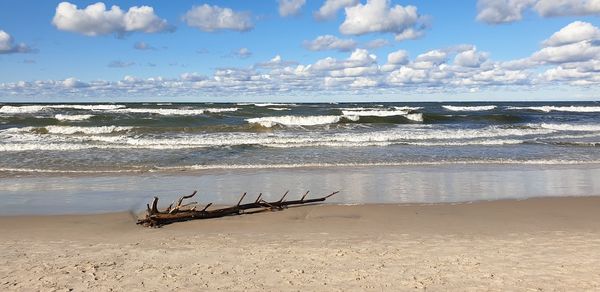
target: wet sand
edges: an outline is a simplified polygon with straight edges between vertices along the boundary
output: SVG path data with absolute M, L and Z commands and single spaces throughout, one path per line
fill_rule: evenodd
M 405 204 L 321 205 L 292 208 L 282 211 L 173 224 L 157 229 L 138 227 L 130 213 L 117 213 L 93 215 L 9 216 L 0 217 L 0 290 L 37 290 L 49 291 L 126 290 L 158 291 L 175 289 L 196 290 L 286 290 L 331 291 L 364 290 L 389 291 L 424 289 L 465 291 L 600 290 L 600 197 L 574 197 L 570 198 L 545 198 L 450 204 Z

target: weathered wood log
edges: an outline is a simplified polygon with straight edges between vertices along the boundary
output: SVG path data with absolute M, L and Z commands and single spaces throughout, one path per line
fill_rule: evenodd
M 298 205 L 315 203 L 324 201 L 328 198 L 338 193 L 337 191 L 323 197 L 311 199 L 305 199 L 309 192 L 308 191 L 298 200 L 284 201 L 289 191 L 285 193 L 280 200 L 273 202 L 268 202 L 262 199 L 262 193 L 260 193 L 256 200 L 252 203 L 241 204 L 247 193 L 243 194 L 235 206 L 227 207 L 218 209 L 208 210 L 212 203 L 210 203 L 201 210 L 196 209 L 199 205 L 195 202 L 191 203 L 183 204 L 183 200 L 193 198 L 196 194 L 195 190 L 191 195 L 179 197 L 176 205 L 174 201 L 165 211 L 158 211 L 158 197 L 154 197 L 152 203 L 147 205 L 147 212 L 144 218 L 138 219 L 137 224 L 152 227 L 159 227 L 170 223 L 201 219 L 206 219 L 243 214 L 245 210 L 258 209 L 253 212 L 272 210 L 280 210 L 292 205 Z

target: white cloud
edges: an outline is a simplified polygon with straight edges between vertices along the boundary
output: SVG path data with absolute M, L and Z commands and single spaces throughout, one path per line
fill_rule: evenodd
M 298 14 L 303 6 L 305 5 L 306 1 L 307 0 L 278 0 L 279 4 L 279 12 L 280 16 L 284 17 Z
M 422 30 L 417 30 L 414 28 L 409 28 L 407 29 L 406 29 L 402 32 L 395 35 L 395 40 L 399 41 L 410 40 L 418 39 L 424 35 L 424 31 Z
M 477 7 L 478 12 L 477 16 L 477 20 L 493 24 L 512 22 L 523 19 L 522 18 L 523 11 L 535 3 L 535 0 L 478 0 Z
M 69 78 L 68 78 L 63 81 L 62 80 L 62 85 L 67 88 L 84 88 L 89 87 L 89 84 L 82 82 L 77 79 L 73 77 Z
M 543 42 L 544 47 L 540 50 L 536 52 L 529 58 L 532 62 L 542 64 L 550 63 L 559 64 L 577 62 L 582 62 L 600 59 L 600 29 L 586 22 L 575 21 L 571 23 L 552 35 L 551 37 Z
M 306 49 L 313 51 L 335 50 L 342 51 L 350 51 L 356 48 L 357 44 L 354 40 L 350 39 L 340 39 L 332 35 L 322 35 L 324 36 L 319 36 L 315 39 L 311 41 L 305 41 L 303 44 Z
M 326 57 L 309 64 L 301 64 L 283 59 L 279 54 L 267 61 L 242 68 L 218 68 L 213 73 L 206 76 L 195 73 L 184 73 L 174 78 L 155 77 L 146 79 L 128 76 L 118 81 L 95 81 L 83 82 L 75 78 L 25 82 L 0 83 L 0 96 L 15 97 L 83 97 L 87 96 L 110 97 L 160 97 L 195 96 L 199 95 L 228 97 L 237 95 L 254 96 L 310 95 L 324 93 L 364 94 L 377 93 L 468 92 L 472 90 L 493 90 L 499 88 L 503 90 L 520 90 L 548 88 L 555 86 L 581 86 L 594 90 L 600 83 L 600 47 L 593 33 L 579 33 L 573 27 L 587 27 L 582 31 L 594 31 L 598 28 L 578 25 L 568 25 L 562 30 L 573 34 L 556 33 L 547 40 L 542 48 L 528 57 L 499 62 L 490 59 L 488 53 L 479 51 L 474 45 L 465 44 L 426 51 L 411 59 L 406 51 L 400 50 L 391 53 L 380 63 L 377 56 L 364 49 L 356 49 L 346 58 Z
M 250 13 L 246 12 L 236 12 L 229 8 L 223 8 L 215 5 L 215 6 L 206 4 L 199 6 L 195 6 L 186 13 L 183 18 L 187 25 L 197 28 L 203 31 L 210 32 L 221 30 L 248 31 L 253 29 L 254 25 L 252 22 Z
M 475 68 L 479 67 L 486 61 L 488 57 L 488 53 L 479 52 L 475 47 L 470 50 L 467 50 L 459 53 L 455 56 L 454 63 L 459 66 L 466 67 Z
M 31 51 L 31 49 L 26 45 L 22 43 L 18 44 L 15 44 L 13 39 L 12 36 L 3 30 L 0 30 L 0 54 L 21 53 L 26 53 Z
M 314 17 L 319 20 L 324 20 L 333 18 L 339 10 L 343 8 L 357 5 L 359 2 L 359 0 L 326 0 L 323 5 L 319 9 L 319 10 L 314 13 Z
M 600 1 L 596 0 L 540 0 L 535 4 L 534 9 L 542 16 L 580 16 L 587 15 L 600 14 Z
M 312 68 L 316 70 L 327 71 L 334 70 L 338 70 L 348 68 L 363 67 L 371 65 L 376 62 L 376 56 L 370 53 L 364 49 L 357 49 L 345 60 L 339 60 L 330 57 L 316 61 Z
M 408 63 L 409 58 L 408 57 L 408 52 L 404 50 L 399 50 L 388 54 L 387 60 L 388 64 L 395 64 L 393 65 L 400 64 L 404 64 Z
M 156 33 L 157 32 L 169 31 L 173 29 L 165 20 L 160 18 L 154 14 L 154 8 L 147 6 L 136 6 L 132 7 L 126 12 L 116 5 L 107 10 L 105 4 L 100 2 L 90 5 L 83 9 L 78 9 L 76 5 L 68 2 L 60 2 L 57 8 L 51 24 L 61 30 L 73 32 L 91 36 L 103 35 L 115 33 L 121 35 L 125 33 L 134 32 Z
M 542 17 L 570 16 L 596 15 L 600 14 L 600 1 L 596 0 L 478 0 L 477 7 L 478 12 L 477 16 L 477 20 L 492 24 L 507 23 L 517 21 L 523 19 L 523 14 L 526 10 L 531 8 Z
M 423 19 L 418 13 L 416 6 L 405 6 L 397 5 L 390 7 L 390 0 L 369 0 L 364 4 L 359 4 L 355 6 L 345 8 L 346 16 L 345 20 L 340 27 L 340 33 L 352 35 L 361 35 L 369 33 L 384 32 L 395 33 L 397 40 L 401 40 L 415 38 L 421 36 L 424 28 L 422 23 Z
M 600 29 L 587 22 L 576 21 L 571 23 L 552 35 L 551 37 L 543 42 L 544 46 L 557 46 L 575 43 L 587 40 L 600 39 Z
M 546 47 L 535 53 L 531 56 L 531 60 L 542 63 L 554 63 L 558 64 L 572 62 L 579 62 L 599 58 L 600 56 L 600 47 L 589 41 L 582 41 L 580 42 L 554 47 Z

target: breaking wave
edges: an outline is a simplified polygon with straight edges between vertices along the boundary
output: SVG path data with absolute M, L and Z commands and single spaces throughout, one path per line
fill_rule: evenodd
M 538 126 L 545 129 L 548 129 L 562 131 L 570 131 L 593 132 L 600 131 L 600 125 L 596 124 L 555 124 L 543 123 Z M 539 125 L 533 125 L 535 126 L 533 127 L 537 126 Z
M 181 134 L 164 137 L 129 135 L 101 135 L 127 132 L 132 128 L 111 126 L 105 127 L 72 127 L 48 126 L 44 128 L 19 128 L 17 133 L 24 133 L 29 136 L 19 136 L 0 144 L 0 151 L 51 150 L 75 150 L 95 148 L 104 149 L 178 149 L 239 146 L 255 146 L 282 148 L 309 147 L 315 146 L 338 147 L 353 147 L 399 145 L 435 146 L 488 145 L 518 144 L 526 141 L 520 137 L 551 133 L 555 130 L 524 128 L 508 128 L 490 127 L 478 129 L 436 129 L 428 127 L 417 128 L 407 127 L 371 132 L 344 133 L 326 134 L 319 132 L 306 131 L 302 134 L 285 132 L 277 133 L 221 133 L 186 135 Z M 44 132 L 58 135 L 45 137 Z M 82 134 L 87 136 L 77 136 Z
M 53 117 L 56 119 L 62 121 L 80 121 L 89 119 L 95 115 L 88 114 L 84 115 L 69 115 L 57 114 Z
M 212 113 L 233 112 L 238 110 L 240 108 L 216 108 L 194 109 L 180 109 L 158 108 L 123 108 L 119 109 L 111 110 L 111 112 L 120 113 L 150 114 L 155 114 L 168 116 L 171 115 L 185 115 L 189 116 L 198 115 L 202 115 L 208 113 Z
M 539 111 L 548 113 L 553 111 L 566 112 L 580 112 L 585 113 L 596 112 L 600 112 L 600 106 L 542 106 L 520 107 L 516 107 L 507 107 L 507 109 L 512 110 L 528 110 Z
M 84 134 L 88 135 L 105 134 L 124 132 L 133 129 L 133 127 L 109 126 L 86 127 L 68 126 L 47 126 L 43 127 L 33 127 L 11 128 L 0 131 L 0 133 L 10 133 L 8 134 L 22 133 L 52 134 L 70 135 L 75 134 Z
M 272 127 L 276 125 L 291 126 L 311 126 L 331 124 L 338 123 L 343 119 L 347 119 L 350 121 L 358 121 L 359 117 L 357 116 L 338 116 L 329 115 L 325 116 L 280 116 L 266 117 L 246 119 L 247 122 L 259 124 L 264 127 Z
M 494 105 L 478 106 L 457 106 L 447 105 L 443 105 L 442 107 L 447 110 L 452 111 L 488 111 L 496 108 L 498 107 Z
M 111 104 L 107 105 L 35 105 L 15 106 L 5 105 L 0 108 L 0 113 L 14 114 L 31 113 L 35 113 L 47 110 L 48 109 L 66 109 L 89 110 L 112 110 L 124 108 L 126 107 L 123 105 L 114 105 Z

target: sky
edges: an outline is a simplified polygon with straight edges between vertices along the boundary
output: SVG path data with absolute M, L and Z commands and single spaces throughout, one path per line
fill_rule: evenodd
M 0 0 L 0 101 L 249 101 L 387 101 L 598 100 L 600 96 L 600 0 L 535 0 L 423 1 L 362 0 L 160 1 L 70 1 Z

